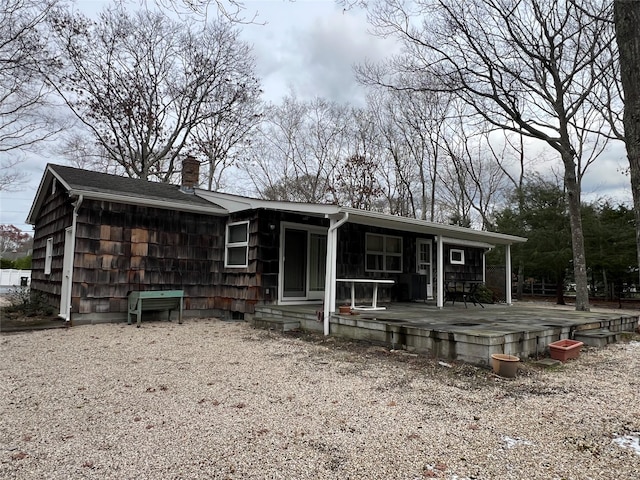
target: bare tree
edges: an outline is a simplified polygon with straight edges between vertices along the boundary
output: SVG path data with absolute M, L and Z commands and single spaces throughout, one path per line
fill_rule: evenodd
M 483 123 L 470 125 L 462 110 L 456 115 L 449 116 L 444 123 L 445 132 L 441 135 L 442 148 L 446 155 L 446 161 L 442 161 L 442 168 L 437 172 L 441 183 L 454 201 L 453 205 L 455 216 L 464 226 L 477 225 L 484 229 L 491 229 L 493 225 L 492 215 L 494 207 L 505 197 L 506 189 L 505 171 L 495 159 L 489 146 L 489 132 Z
M 259 133 L 252 145 L 252 151 L 245 162 L 245 170 L 251 179 L 260 195 L 267 198 L 295 201 L 329 203 L 334 201 L 330 193 L 330 185 L 340 161 L 347 157 L 346 150 L 348 134 L 347 122 L 348 108 L 320 98 L 305 102 L 298 100 L 293 94 L 286 97 L 280 106 L 272 105 L 267 107 Z
M 636 237 L 638 257 L 638 263 L 640 267 L 640 67 L 640 2 L 631 0 L 614 0 L 614 17 L 619 55 L 620 76 L 624 95 L 624 113 L 623 117 L 624 135 L 628 159 L 636 224 Z
M 354 108 L 349 108 L 344 118 L 347 129 L 342 154 L 338 162 L 332 182 L 328 185 L 329 191 L 333 196 L 333 201 L 341 205 L 367 210 L 382 211 L 389 211 L 389 203 L 384 199 L 383 172 L 381 165 L 381 152 L 376 121 L 372 111 L 367 108 Z
M 24 172 L 20 170 L 19 165 L 23 160 L 20 158 L 12 158 L 2 158 L 0 161 L 0 191 L 16 191 L 21 189 L 23 185 L 27 182 L 28 178 Z
M 260 100 L 261 91 L 259 82 L 252 74 L 253 63 L 247 57 L 245 64 L 238 63 L 237 83 L 230 83 L 229 88 L 224 88 L 205 102 L 204 109 L 210 112 L 191 132 L 191 151 L 194 155 L 202 160 L 203 173 L 206 177 L 206 188 L 210 190 L 219 190 L 225 187 L 224 174 L 230 167 L 236 165 L 240 158 L 249 147 L 252 139 L 255 135 L 262 116 L 262 104 Z
M 399 108 L 392 117 L 398 128 L 408 151 L 408 161 L 416 169 L 419 206 L 418 211 L 422 219 L 435 221 L 438 201 L 438 173 L 443 156 L 442 145 L 442 138 L 451 106 L 451 96 L 446 93 L 427 91 L 410 92 L 411 91 L 390 91 L 391 100 L 397 103 Z
M 194 129 L 206 120 L 227 114 L 238 100 L 246 97 L 248 89 L 253 89 L 257 81 L 252 73 L 253 61 L 249 47 L 238 39 L 238 32 L 228 24 L 217 22 L 192 27 L 172 20 L 160 12 L 143 11 L 131 15 L 121 8 L 113 7 L 104 11 L 96 24 L 81 15 L 60 11 L 51 18 L 52 33 L 65 67 L 65 75 L 50 80 L 75 115 L 92 133 L 109 158 L 117 163 L 131 177 L 169 181 L 175 170 L 175 161 L 187 145 Z
M 109 157 L 104 148 L 96 141 L 91 132 L 86 132 L 79 128 L 71 129 L 70 133 L 60 138 L 59 142 L 53 150 L 56 154 L 67 159 L 70 164 L 78 168 L 116 175 L 125 175 L 125 171 L 119 164 Z
M 38 70 L 42 68 L 51 70 L 57 68 L 57 62 L 49 55 L 46 39 L 42 32 L 42 27 L 48 14 L 57 4 L 57 0 L 5 0 L 0 5 L 0 190 L 15 190 L 26 181 L 26 176 L 18 167 L 22 159 L 21 151 L 32 149 L 39 143 L 50 138 L 62 129 L 52 109 L 51 89 L 45 84 Z
M 436 119 L 439 112 L 434 99 L 437 95 L 426 92 L 422 95 L 376 88 L 367 95 L 367 109 L 375 123 L 377 142 L 377 161 L 384 193 L 390 213 L 434 221 L 436 201 L 435 170 L 438 160 L 438 145 L 434 140 L 438 137 L 439 125 Z
M 242 24 L 255 23 L 258 21 L 258 12 L 248 12 L 244 0 L 117 0 L 121 3 L 136 3 L 142 5 L 154 4 L 158 6 L 172 11 L 180 15 L 185 14 L 191 16 L 195 15 L 204 19 L 207 19 L 214 15 L 225 19 L 230 22 Z
M 603 71 L 592 66 L 603 63 L 602 56 L 609 53 L 608 45 L 614 40 L 612 24 L 599 19 L 608 17 L 610 5 L 601 0 L 417 0 L 409 4 L 396 0 L 377 0 L 370 9 L 370 15 L 377 34 L 397 36 L 405 46 L 403 53 L 389 61 L 384 68 L 372 65 L 359 68 L 359 77 L 363 82 L 406 88 L 394 80 L 394 75 L 424 74 L 439 81 L 440 87 L 425 83 L 423 89 L 440 89 L 453 92 L 488 122 L 498 128 L 519 132 L 542 141 L 556 151 L 564 167 L 564 180 L 570 214 L 575 279 L 577 287 L 576 310 L 589 310 L 586 264 L 580 207 L 580 142 L 584 140 L 583 133 L 591 130 L 593 118 L 584 112 L 590 96 L 599 95 Z M 614 63 L 611 57 L 605 64 Z
M 375 210 L 376 204 L 376 199 L 379 198 L 381 191 L 377 178 L 377 164 L 370 156 L 354 154 L 346 159 L 346 161 L 340 164 L 335 176 L 335 181 L 329 186 L 329 190 L 340 205 L 355 208 L 366 210 Z
M 203 172 L 206 177 L 206 189 L 211 190 L 219 190 L 225 187 L 224 176 L 229 167 L 236 165 L 239 159 L 247 149 L 256 130 L 261 118 L 260 90 L 258 81 L 254 80 L 251 84 L 246 85 L 242 95 L 238 95 L 236 91 L 232 88 L 217 95 L 208 102 L 206 108 L 212 111 L 212 115 L 208 116 L 205 120 L 194 128 L 191 134 L 192 153 L 198 158 L 202 159 Z M 247 71 L 241 74 L 246 78 L 251 78 L 250 64 L 246 63 Z
M 388 92 L 381 89 L 376 89 L 367 95 L 367 109 L 374 123 L 374 133 L 377 138 L 377 169 L 379 173 L 382 193 L 388 205 L 388 210 L 390 214 L 412 217 L 418 217 L 421 206 L 417 204 L 414 194 L 416 175 L 413 163 L 410 160 L 410 155 L 397 122 L 395 120 L 397 108 L 397 103 L 392 100 Z

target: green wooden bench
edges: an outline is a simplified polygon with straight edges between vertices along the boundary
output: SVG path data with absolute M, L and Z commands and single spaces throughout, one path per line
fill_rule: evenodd
M 131 315 L 137 315 L 137 327 L 139 328 L 141 324 L 142 311 L 168 311 L 168 320 L 171 321 L 171 312 L 175 310 L 179 310 L 179 323 L 182 323 L 183 302 L 184 290 L 170 290 L 166 291 L 131 291 L 128 295 L 128 324 L 131 325 Z

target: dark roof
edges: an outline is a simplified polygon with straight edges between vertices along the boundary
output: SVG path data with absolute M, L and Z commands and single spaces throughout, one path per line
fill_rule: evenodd
M 91 199 L 103 200 L 132 205 L 142 205 L 165 209 L 216 215 L 225 215 L 229 212 L 212 201 L 205 200 L 191 192 L 184 191 L 177 185 L 147 181 L 59 165 L 49 164 L 42 179 L 26 222 L 33 226 L 55 177 L 71 195 Z
M 216 205 L 193 194 L 182 191 L 179 186 L 165 183 L 153 182 L 75 168 L 66 166 L 50 164 L 50 168 L 70 189 L 85 192 L 93 192 L 99 194 L 113 195 L 113 194 L 149 200 L 156 200 L 175 203 L 177 208 L 180 205 L 188 205 L 217 208 Z

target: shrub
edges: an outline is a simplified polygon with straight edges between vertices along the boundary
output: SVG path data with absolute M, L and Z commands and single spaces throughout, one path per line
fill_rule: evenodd
M 41 315 L 46 316 L 51 316 L 54 312 L 54 308 L 48 304 L 45 296 L 39 292 L 32 292 L 29 287 L 16 287 L 9 290 L 9 294 L 8 296 L 10 303 L 8 310 L 20 313 L 26 316 L 37 316 Z
M 494 303 L 494 294 L 492 290 L 488 288 L 485 284 L 479 284 L 476 293 L 476 297 L 481 303 L 485 304 L 490 304 Z
M 14 263 L 14 268 L 21 270 L 30 270 L 32 267 L 32 255 L 27 255 L 29 256 L 22 257 L 15 260 L 14 259 L 13 265 Z

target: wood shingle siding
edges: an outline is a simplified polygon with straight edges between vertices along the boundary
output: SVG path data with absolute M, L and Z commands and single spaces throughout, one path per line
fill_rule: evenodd
M 276 265 L 272 285 L 277 284 L 277 264 L 278 246 L 277 237 L 265 251 L 260 243 L 265 221 L 254 211 L 237 218 L 250 221 L 249 266 L 241 269 L 224 268 L 226 217 L 85 199 L 77 213 L 73 281 L 71 297 L 72 313 L 77 321 L 92 321 L 97 318 L 126 318 L 128 292 L 134 290 L 172 290 L 181 289 L 185 291 L 185 314 L 227 316 L 232 312 L 253 313 L 256 303 L 263 301 L 260 271 L 264 270 L 261 259 L 267 252 L 269 269 Z M 34 254 L 35 273 L 33 279 L 38 289 L 46 293 L 52 305 L 59 307 L 64 247 L 64 229 L 72 225 L 73 204 L 61 187 L 55 195 L 45 201 L 37 221 Z M 54 253 L 51 275 L 43 275 L 46 238 L 54 235 Z
M 60 304 L 62 273 L 62 266 L 64 251 L 65 229 L 72 224 L 73 207 L 63 188 L 58 188 L 54 194 L 47 193 L 47 201 L 40 215 L 38 225 L 34 232 L 34 243 L 32 261 L 31 289 L 45 296 L 48 303 L 58 308 Z M 46 247 L 47 239 L 53 237 L 53 252 L 51 272 L 48 276 L 44 272 Z
M 224 220 L 219 217 L 98 201 L 85 201 L 80 209 L 77 221 L 76 253 L 72 297 L 72 305 L 77 304 L 79 314 L 104 313 L 126 313 L 126 299 L 128 291 L 141 290 L 173 290 L 184 289 L 188 307 L 204 311 L 209 309 L 208 297 L 212 294 L 212 285 L 207 283 L 216 258 L 221 258 L 219 236 L 224 234 Z M 203 231 L 201 225 L 206 225 L 207 234 L 197 233 Z

